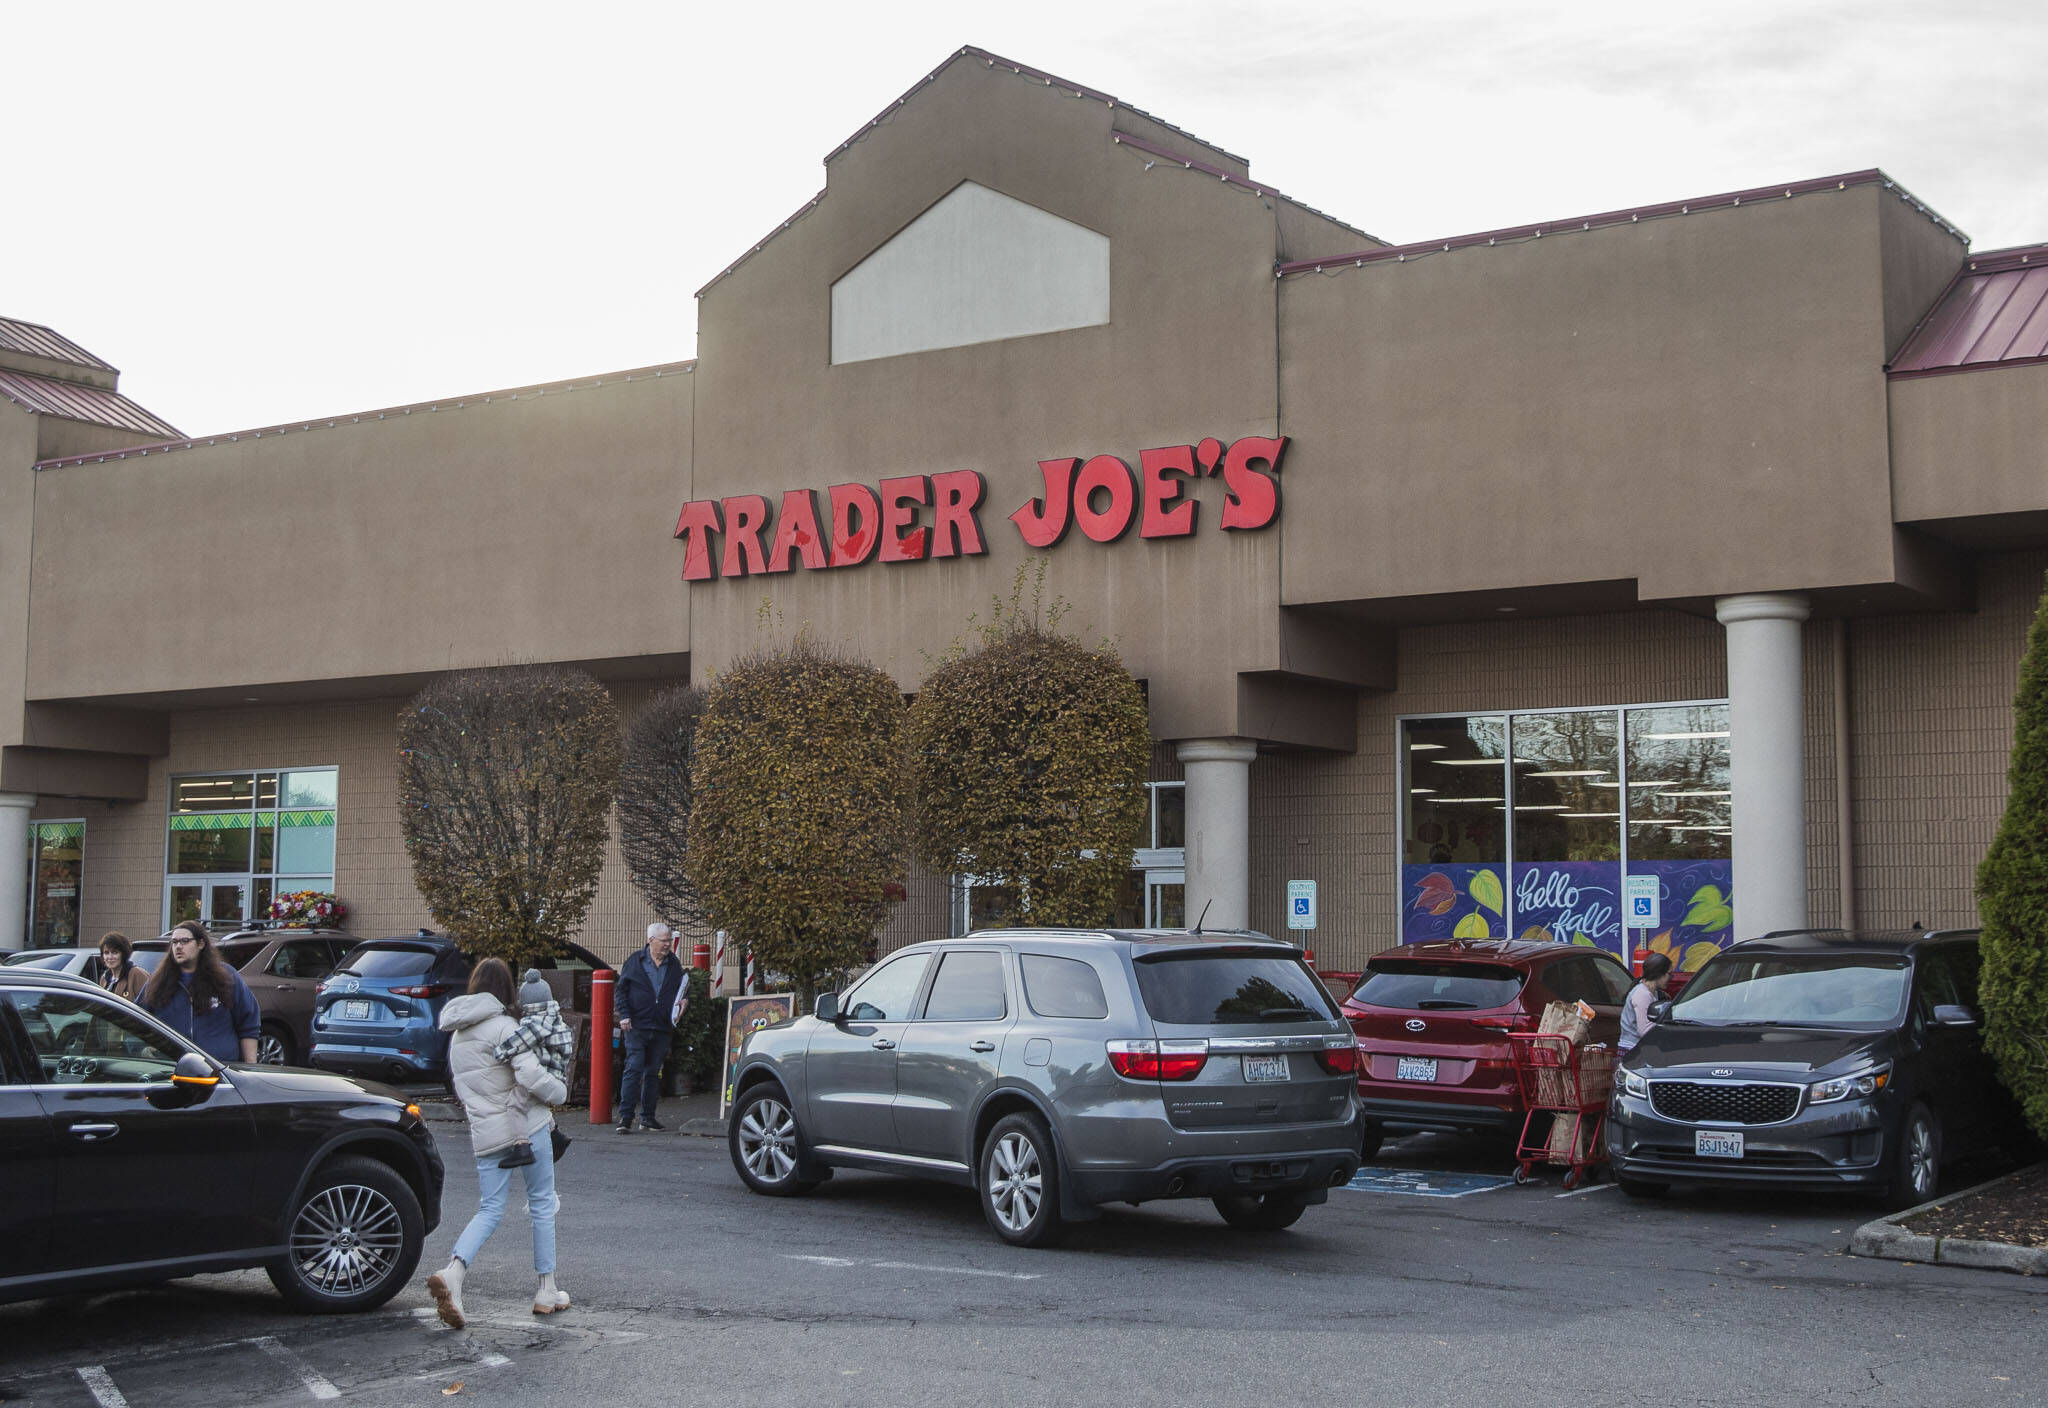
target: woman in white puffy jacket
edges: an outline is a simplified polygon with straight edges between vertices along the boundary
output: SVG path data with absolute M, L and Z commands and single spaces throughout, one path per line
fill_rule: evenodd
M 501 959 L 487 958 L 474 968 L 467 993 L 447 1003 L 438 1024 L 452 1034 L 449 1055 L 450 1076 L 469 1123 L 480 1191 L 480 1208 L 458 1237 L 450 1263 L 426 1282 L 442 1320 L 458 1329 L 465 1323 L 461 1292 L 466 1272 L 503 1217 L 513 1171 L 500 1162 L 516 1142 L 537 1141 L 539 1155 L 521 1167 L 532 1230 L 538 1286 L 532 1309 L 538 1315 L 567 1308 L 571 1299 L 555 1285 L 555 1221 L 558 1205 L 548 1131 L 554 1122 L 550 1108 L 568 1098 L 564 1081 L 550 1073 L 531 1051 L 521 1051 L 509 1061 L 499 1059 L 493 1051 L 517 1029 L 518 1000 L 511 971 Z

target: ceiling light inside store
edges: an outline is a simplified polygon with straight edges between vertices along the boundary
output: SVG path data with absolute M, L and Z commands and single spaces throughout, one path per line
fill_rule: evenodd
M 1668 787 L 1674 784 L 1669 780 L 1646 781 L 1632 780 L 1625 785 L 1630 788 Z M 1587 786 L 1619 789 L 1624 785 L 1617 781 L 1596 781 L 1586 784 Z
M 1564 769 L 1532 772 L 1524 775 L 1531 778 L 1597 777 L 1606 776 L 1608 769 Z
M 1427 761 L 1437 765 L 1474 767 L 1481 766 L 1498 768 L 1502 766 L 1503 760 L 1499 758 L 1480 758 L 1476 759 L 1432 759 Z
M 1505 799 L 1498 797 L 1465 797 L 1453 798 L 1441 797 L 1437 799 L 1437 805 L 1452 804 L 1485 803 L 1499 803 Z
M 1690 790 L 1661 792 L 1656 795 L 1660 797 L 1728 797 L 1732 795 L 1731 790 Z
M 1620 814 L 1616 812 L 1576 812 L 1567 811 L 1560 813 L 1563 817 L 1573 818 L 1600 819 L 1618 819 Z
M 1413 751 L 1443 750 L 1447 745 L 1425 742 L 1414 742 L 1409 745 L 1412 752 Z
M 1436 789 L 1426 788 L 1411 788 L 1411 795 L 1418 795 L 1433 794 Z
M 1649 733 L 1638 736 L 1647 739 L 1660 740 L 1724 739 L 1729 737 L 1729 730 L 1713 731 Z
M 1566 804 L 1516 804 L 1515 811 L 1563 811 Z

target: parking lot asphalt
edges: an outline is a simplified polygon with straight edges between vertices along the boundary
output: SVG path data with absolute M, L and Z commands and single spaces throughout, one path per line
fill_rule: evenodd
M 439 1329 L 419 1281 L 442 1260 L 475 1201 L 463 1126 L 435 1124 L 451 1170 L 444 1220 L 412 1285 L 375 1316 L 307 1318 L 287 1313 L 259 1272 L 197 1278 L 147 1290 L 0 1306 L 0 1399 L 10 1405 L 413 1404 L 471 1398 L 518 1404 L 597 1400 L 624 1405 L 796 1397 L 822 1403 L 1248 1403 L 1341 1398 L 1367 1404 L 1855 1404 L 2036 1403 L 2048 1398 L 2048 1283 L 1996 1273 L 1861 1260 L 1843 1250 L 1869 1205 L 1824 1197 L 1688 1192 L 1644 1204 L 1603 1183 L 1565 1195 L 1554 1175 L 1524 1188 L 1496 1181 L 1510 1163 L 1501 1144 L 1423 1134 L 1389 1142 L 1375 1163 L 1377 1191 L 1340 1189 L 1287 1233 L 1230 1229 L 1202 1202 L 1113 1209 L 1057 1250 L 1025 1251 L 995 1241 L 971 1191 L 845 1172 L 809 1197 L 771 1201 L 745 1192 L 718 1141 L 671 1132 L 621 1137 L 583 1123 L 560 1170 L 562 1282 L 577 1304 L 550 1319 L 530 1316 L 527 1228 L 516 1207 L 471 1274 L 469 1330 Z

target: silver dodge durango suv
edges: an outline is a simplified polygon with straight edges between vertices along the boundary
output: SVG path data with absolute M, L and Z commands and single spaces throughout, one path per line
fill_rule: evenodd
M 1007 929 L 911 946 L 885 957 L 842 994 L 821 995 L 812 1014 L 749 1035 L 735 1069 L 729 1147 L 736 1171 L 753 1191 L 774 1196 L 808 1192 L 839 1167 L 901 1173 L 977 1187 L 989 1224 L 1002 1240 L 1031 1247 L 1054 1242 L 1065 1223 L 1094 1219 L 1103 1203 L 1207 1196 L 1234 1226 L 1284 1229 L 1358 1169 L 1361 1151 L 1354 1036 L 1297 947 L 1249 931 Z

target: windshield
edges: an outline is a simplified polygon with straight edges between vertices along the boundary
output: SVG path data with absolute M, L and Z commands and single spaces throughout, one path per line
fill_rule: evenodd
M 1332 1019 L 1336 1014 L 1322 985 L 1296 956 L 1229 951 L 1187 952 L 1138 959 L 1134 965 L 1145 1007 L 1156 1022 L 1177 1025 L 1246 1025 Z
M 1743 954 L 1730 952 L 1713 959 L 1671 1004 L 1672 1020 L 1716 1024 L 1767 1024 L 1878 1027 L 1895 1025 L 1902 1019 L 1912 972 L 1906 959 L 1875 955 L 1799 954 Z
M 1507 966 L 1470 963 L 1396 959 L 1372 962 L 1352 999 L 1371 1006 L 1415 1010 L 1476 1010 L 1496 1008 L 1514 1001 L 1523 986 L 1524 974 Z

